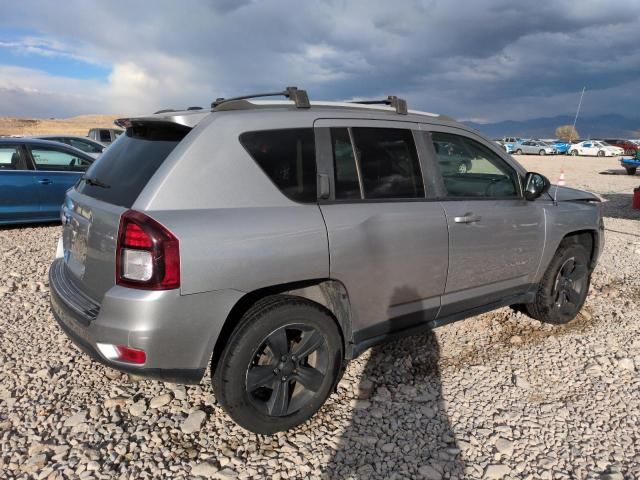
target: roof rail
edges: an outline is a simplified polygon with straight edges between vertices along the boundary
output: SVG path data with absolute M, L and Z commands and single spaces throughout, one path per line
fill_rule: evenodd
M 163 109 L 153 112 L 153 114 L 158 114 L 163 113 L 174 112 L 177 110 L 173 109 Z
M 283 96 L 288 98 L 295 103 L 296 108 L 310 108 L 310 103 L 306 90 L 301 90 L 296 87 L 287 87 L 284 91 L 261 93 L 228 98 L 217 98 L 215 101 L 211 103 L 211 109 L 214 109 L 224 103 L 240 100 L 272 96 Z
M 408 108 L 406 100 L 399 98 L 396 96 L 388 96 L 387 99 L 380 100 L 376 100 L 354 101 L 349 103 L 352 103 L 368 105 L 380 104 L 392 106 L 396 111 L 396 113 L 404 115 L 408 115 Z

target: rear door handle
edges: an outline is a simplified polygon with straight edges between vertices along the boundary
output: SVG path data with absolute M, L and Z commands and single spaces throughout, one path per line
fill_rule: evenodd
M 50 185 L 48 184 L 54 183 L 49 179 L 42 179 L 38 180 L 38 183 L 45 185 Z
M 454 221 L 457 223 L 472 223 L 477 222 L 481 220 L 481 216 L 470 214 L 472 213 L 468 213 L 463 216 L 454 217 Z

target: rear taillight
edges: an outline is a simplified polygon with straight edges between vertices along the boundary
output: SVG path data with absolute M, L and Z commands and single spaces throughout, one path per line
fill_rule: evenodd
M 165 290 L 179 288 L 180 284 L 180 264 L 178 239 L 165 227 L 145 214 L 133 210 L 129 210 L 121 216 L 116 253 L 116 284 L 134 288 L 154 290 Z

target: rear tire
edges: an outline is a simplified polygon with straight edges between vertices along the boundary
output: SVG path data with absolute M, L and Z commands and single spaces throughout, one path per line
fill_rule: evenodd
M 342 338 L 334 318 L 318 305 L 307 300 L 292 296 L 279 295 L 263 299 L 246 312 L 230 336 L 217 364 L 213 366 L 212 381 L 216 398 L 227 413 L 241 427 L 259 434 L 271 434 L 298 426 L 313 416 L 322 406 L 340 378 L 344 359 Z
M 578 151 L 576 150 L 572 150 L 569 152 L 571 156 L 576 156 L 578 155 Z
M 587 296 L 590 284 L 590 276 L 589 265 L 590 257 L 585 247 L 579 244 L 561 244 L 549 265 L 539 285 L 534 302 L 524 305 L 530 317 L 543 322 L 555 324 L 564 324 L 569 322 L 579 313 Z
M 625 167 L 626 171 L 628 175 L 635 175 L 636 171 L 637 171 L 637 167 Z
M 546 154 L 545 150 L 541 149 L 539 152 L 540 157 L 541 156 L 544 156 Z
M 517 149 L 515 153 L 519 155 L 522 155 L 523 153 L 524 152 L 520 149 Z

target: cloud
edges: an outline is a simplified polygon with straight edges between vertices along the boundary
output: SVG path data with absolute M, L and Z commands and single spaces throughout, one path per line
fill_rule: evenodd
M 0 68 L 0 114 L 8 114 L 9 106 L 25 115 L 61 115 L 71 113 L 138 113 L 164 108 L 207 105 L 216 97 L 280 88 L 294 84 L 308 89 L 313 99 L 375 98 L 393 94 L 406 96 L 412 108 L 443 112 L 458 117 L 496 120 L 552 115 L 573 112 L 581 86 L 587 86 L 585 113 L 615 112 L 638 115 L 640 102 L 627 92 L 640 88 L 640 56 L 638 52 L 640 3 L 634 0 L 529 2 L 498 0 L 444 2 L 433 0 L 360 1 L 330 0 L 320 2 L 276 1 L 155 1 L 150 9 L 148 2 L 127 0 L 93 3 L 77 0 L 65 2 L 65 8 L 50 2 L 18 2 L 3 9 L 0 30 L 21 24 L 30 34 L 7 39 L 0 36 L 0 47 L 20 49 L 25 55 L 69 57 L 79 61 L 109 66 L 110 73 L 101 79 L 77 80 L 71 75 L 46 75 L 33 65 L 35 80 L 25 79 L 26 88 L 18 88 L 22 77 L 8 78 L 9 70 Z M 41 103 L 45 91 L 49 104 Z M 13 90 L 1 86 L 11 83 Z

